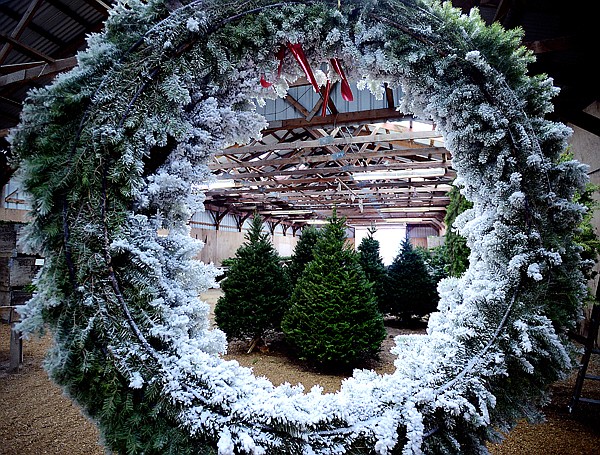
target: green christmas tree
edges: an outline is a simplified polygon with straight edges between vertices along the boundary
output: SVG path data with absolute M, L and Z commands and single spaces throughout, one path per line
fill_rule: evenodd
M 429 248 L 418 246 L 413 249 L 421 256 L 424 261 L 429 274 L 436 285 L 442 279 L 448 277 L 448 270 L 449 264 L 445 245 Z
M 402 243 L 400 251 L 388 269 L 388 276 L 386 289 L 387 303 L 390 313 L 405 320 L 409 320 L 415 317 L 420 318 L 436 310 L 438 298 L 434 282 L 421 255 L 413 247 L 407 237 Z
M 318 230 L 313 226 L 307 226 L 302 230 L 302 234 L 294 249 L 289 266 L 287 270 L 291 286 L 294 287 L 308 263 L 314 258 L 314 250 L 319 234 Z
M 290 290 L 288 279 L 280 263 L 280 259 L 267 234 L 262 230 L 263 222 L 262 217 L 255 215 L 252 221 L 251 227 L 245 237 L 246 242 L 239 247 L 231 263 L 226 279 L 222 283 L 223 296 L 218 299 L 215 308 L 215 322 L 226 334 L 228 339 L 251 338 L 253 347 L 269 329 L 279 330 L 282 318 L 287 306 Z
M 453 186 L 448 195 L 450 200 L 444 221 L 447 227 L 447 231 L 445 237 L 445 243 L 446 253 L 448 260 L 447 270 L 449 275 L 459 277 L 465 272 L 469 265 L 469 258 L 470 250 L 466 243 L 466 239 L 454 230 L 453 225 L 456 218 L 459 214 L 472 207 L 472 203 L 465 198 L 460 192 L 459 187 Z
M 345 219 L 338 218 L 335 212 L 319 237 L 314 252 L 314 258 L 306 267 L 293 292 L 290 309 L 283 319 L 282 327 L 287 340 L 297 351 L 300 357 L 323 369 L 340 368 L 347 368 L 356 364 L 359 360 L 377 356 L 382 342 L 386 335 L 382 316 L 377 308 L 375 295 L 360 265 L 357 252 L 347 243 Z
M 385 300 L 384 289 L 386 277 L 386 268 L 380 255 L 380 243 L 373 236 L 377 229 L 373 227 L 368 229 L 368 235 L 362 239 L 358 247 L 360 263 L 368 280 L 373 284 L 373 288 L 377 301 L 378 306 L 381 312 L 385 312 L 384 304 Z

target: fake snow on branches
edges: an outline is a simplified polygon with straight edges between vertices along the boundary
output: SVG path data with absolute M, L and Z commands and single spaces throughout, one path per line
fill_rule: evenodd
M 524 416 L 534 419 L 547 399 L 547 386 L 570 369 L 569 346 L 563 335 L 577 317 L 585 289 L 579 248 L 572 238 L 585 210 L 572 196 L 586 184 L 586 167 L 575 161 L 558 162 L 571 130 L 545 119 L 556 91 L 550 79 L 526 74 L 533 55 L 520 46 L 521 32 L 486 26 L 476 12 L 466 17 L 445 2 L 412 0 L 350 1 L 279 3 L 263 0 L 243 4 L 220 0 L 193 1 L 133 0 L 116 2 L 102 32 L 91 36 L 77 67 L 48 86 L 31 92 L 23 110 L 22 122 L 9 136 L 31 203 L 33 220 L 28 228 L 27 245 L 47 258 L 36 284 L 38 290 L 23 311 L 20 329 L 31 334 L 48 325 L 56 342 L 46 362 L 49 373 L 98 425 L 108 449 L 119 453 L 324 454 L 359 453 L 486 453 L 485 445 Z M 441 281 L 439 309 L 429 318 L 428 337 L 397 337 L 395 373 L 381 376 L 371 371 L 355 371 L 336 395 L 285 384 L 278 387 L 220 356 L 227 344 L 223 332 L 208 327 L 208 307 L 197 295 L 214 284 L 215 269 L 193 259 L 202 244 L 190 238 L 187 219 L 202 207 L 203 195 L 195 185 L 212 179 L 207 163 L 214 152 L 258 138 L 266 123 L 253 107 L 268 97 L 284 96 L 290 83 L 304 75 L 310 67 L 319 89 L 334 81 L 353 80 L 381 97 L 384 84 L 403 87 L 402 111 L 434 121 L 445 137 L 464 196 L 474 204 L 454 223 L 470 248 L 469 269 L 460 277 Z M 554 300 L 546 291 L 558 279 L 567 298 Z M 275 56 L 282 46 L 295 49 L 280 59 Z M 157 230 L 168 229 L 167 237 L 158 237 Z

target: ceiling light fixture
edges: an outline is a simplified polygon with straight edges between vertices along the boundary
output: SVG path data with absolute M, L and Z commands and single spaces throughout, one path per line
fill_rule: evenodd
M 312 210 L 302 209 L 294 209 L 290 210 L 279 210 L 261 211 L 260 214 L 282 215 L 286 215 L 305 214 L 309 214 L 313 212 Z
M 218 180 L 206 183 L 202 183 L 193 185 L 194 188 L 202 190 L 209 190 L 218 189 L 233 188 L 239 186 L 234 180 L 230 179 L 225 180 Z
M 408 218 L 386 218 L 382 220 L 388 223 L 404 224 L 409 223 L 424 223 L 430 221 L 438 221 L 434 218 L 427 217 L 429 218 L 406 217 Z
M 384 171 L 362 172 L 353 174 L 352 176 L 354 180 L 369 180 L 392 179 L 401 179 L 419 177 L 438 177 L 443 176 L 447 173 L 445 168 L 430 168 L 426 169 L 412 169 L 393 171 Z
M 447 209 L 444 207 L 422 206 L 424 207 L 394 207 L 384 208 L 380 209 L 380 212 L 385 213 L 403 213 L 416 212 L 439 211 L 444 211 Z

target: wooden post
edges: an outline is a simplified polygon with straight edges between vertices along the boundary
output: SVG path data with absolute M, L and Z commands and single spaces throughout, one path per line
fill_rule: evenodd
M 23 361 L 23 352 L 22 333 L 15 329 L 16 322 L 18 322 L 19 317 L 15 306 L 11 305 L 9 308 L 9 323 L 11 328 L 10 333 L 10 338 L 9 355 L 10 359 L 9 367 L 9 371 L 14 372 L 18 372 Z
M 14 328 L 14 324 L 11 324 L 10 341 L 10 372 L 17 372 L 23 362 L 23 346 L 22 342 L 21 333 Z

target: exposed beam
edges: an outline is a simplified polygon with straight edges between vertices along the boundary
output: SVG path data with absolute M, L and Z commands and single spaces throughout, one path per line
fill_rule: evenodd
M 351 175 L 348 175 L 309 177 L 279 180 L 280 179 L 270 178 L 263 180 L 245 180 L 243 174 L 231 177 L 228 173 L 221 176 L 215 176 L 219 180 L 229 180 L 234 179 L 240 181 L 244 185 L 251 187 L 255 187 L 285 185 L 305 185 L 340 181 L 345 182 L 353 182 L 358 188 L 366 188 L 377 185 L 380 186 L 401 188 L 417 188 L 423 186 L 450 185 L 455 177 L 454 170 L 448 169 L 445 177 L 438 177 L 434 180 L 411 182 L 396 182 L 392 183 L 388 182 L 375 184 L 365 181 L 355 182 Z M 237 190 L 233 187 L 232 192 Z
M 437 226 L 443 226 L 443 220 L 446 212 L 438 210 L 434 211 L 426 209 L 422 212 L 402 213 L 393 213 L 381 212 L 387 207 L 374 207 L 365 203 L 362 213 L 357 204 L 337 204 L 336 209 L 339 215 L 346 217 L 349 225 L 367 225 L 372 222 L 381 223 L 391 219 L 398 223 L 402 223 L 406 220 L 415 224 L 414 220 L 419 219 L 419 224 L 433 224 Z M 277 208 L 264 204 L 259 201 L 248 201 L 244 204 L 229 205 L 225 207 L 218 202 L 208 200 L 204 207 L 219 214 L 226 210 L 230 214 L 248 217 L 257 212 L 270 212 L 264 214 L 265 219 L 274 220 L 286 226 L 296 227 L 308 224 L 305 219 L 323 219 L 331 214 L 334 205 L 320 205 L 315 207 L 310 214 L 277 215 Z M 293 207 L 289 206 L 280 210 L 293 210 Z
M 394 109 L 395 107 L 394 95 L 392 89 L 389 87 L 387 83 L 385 83 L 385 90 L 387 106 L 390 109 Z
M 276 216 L 279 211 L 291 217 L 294 210 L 303 211 L 317 212 L 324 209 L 331 210 L 334 206 L 340 209 L 348 208 L 356 209 L 359 205 L 359 201 L 362 201 L 363 210 L 362 214 L 377 213 L 385 213 L 392 216 L 409 213 L 413 216 L 424 213 L 430 214 L 443 217 L 445 214 L 445 207 L 449 204 L 449 200 L 439 201 L 439 205 L 433 205 L 425 207 L 421 207 L 418 205 L 407 205 L 399 206 L 392 201 L 386 201 L 360 198 L 353 201 L 339 198 L 320 201 L 295 201 L 295 205 L 291 205 L 287 207 L 280 207 L 258 201 L 240 201 L 236 204 L 246 204 L 254 206 L 262 205 L 261 211 L 270 213 Z M 402 212 L 389 212 L 395 208 L 415 209 L 414 211 Z
M 68 46 L 66 42 L 55 35 L 49 32 L 40 26 L 33 22 L 28 23 L 28 29 L 34 32 L 40 36 L 55 44 L 61 48 Z M 21 15 L 11 9 L 7 8 L 4 4 L 0 4 L 0 13 L 5 15 L 11 18 L 16 21 L 21 21 Z
M 4 96 L 0 94 L 0 102 L 6 103 L 19 109 L 21 109 L 23 105 L 22 102 L 15 100 L 6 96 Z
M 29 69 L 35 67 L 44 65 L 46 63 L 43 61 L 33 61 L 28 62 L 23 62 L 12 64 L 0 65 L 0 74 L 7 74 L 14 73 L 20 71 Z
M 293 107 L 302 115 L 307 118 L 310 113 L 303 105 L 292 96 L 290 94 L 286 94 L 286 95 L 283 99 Z
M 585 130 L 594 135 L 600 137 L 600 118 L 587 113 L 583 111 L 578 111 L 574 110 L 564 111 L 564 120 L 569 123 L 573 124 L 575 126 Z
M 43 1 L 44 0 L 32 0 L 18 23 L 10 35 L 11 39 L 18 40 L 24 31 L 32 20 L 37 10 Z M 0 65 L 4 62 L 6 58 L 13 46 L 11 42 L 6 42 L 0 51 Z
M 237 208 L 233 207 L 227 207 L 227 213 L 233 215 L 241 216 L 245 219 L 253 214 L 254 210 L 241 210 Z M 209 212 L 215 212 L 218 214 L 223 212 L 223 207 L 209 203 L 204 204 L 205 209 L 210 215 L 211 217 L 215 216 Z M 297 225 L 286 220 L 281 220 L 281 223 L 290 226 L 297 226 Z M 190 224 L 194 224 L 194 222 L 190 220 Z
M 505 19 L 509 16 L 509 12 L 510 12 L 513 5 L 512 0 L 500 0 L 492 22 L 498 22 L 505 26 L 506 26 Z
M 444 161 L 429 161 L 425 162 L 407 162 L 403 163 L 397 162 L 379 165 L 359 166 L 348 165 L 331 167 L 325 167 L 278 171 L 271 171 L 231 174 L 219 174 L 218 178 L 224 180 L 233 179 L 238 180 L 277 176 L 293 176 L 323 174 L 333 174 L 359 172 L 363 172 L 367 170 L 373 171 L 390 170 L 415 169 L 425 169 L 433 167 L 439 167 L 446 168 L 451 167 L 451 163 Z
M 337 190 L 336 185 L 330 186 L 324 186 L 296 187 L 291 189 L 269 188 L 270 191 L 252 190 L 236 191 L 219 193 L 215 192 L 207 192 L 206 196 L 212 198 L 218 198 L 237 197 L 241 198 L 248 197 L 264 198 L 272 200 L 277 199 L 288 200 L 309 197 L 334 194 L 345 197 L 390 197 L 397 198 L 402 195 L 409 196 L 417 199 L 429 200 L 442 198 L 446 198 L 448 191 L 434 188 L 421 187 L 419 192 L 411 188 L 389 188 L 361 189 L 354 187 L 348 186 L 348 189 Z
M 391 204 L 385 204 L 378 201 L 370 201 L 362 199 L 362 212 L 360 209 L 358 200 L 353 201 L 334 200 L 299 204 L 295 206 L 277 206 L 259 201 L 243 201 L 237 202 L 233 205 L 223 205 L 217 201 L 208 201 L 208 207 L 212 207 L 215 212 L 222 212 L 226 207 L 232 214 L 235 210 L 240 213 L 247 213 L 257 211 L 274 219 L 281 219 L 295 220 L 312 218 L 329 213 L 336 208 L 340 214 L 351 214 L 356 217 L 381 218 L 379 219 L 391 218 L 427 216 L 427 217 L 443 219 L 445 215 L 445 206 L 441 205 L 421 208 L 413 206 L 403 206 L 407 208 L 414 208 L 419 210 L 403 212 L 389 212 L 398 207 Z
M 342 145 L 372 143 L 400 141 L 409 141 L 419 139 L 434 139 L 443 137 L 438 131 L 428 131 L 420 132 L 410 131 L 402 133 L 372 134 L 359 136 L 335 138 L 331 136 L 324 136 L 316 140 L 308 141 L 281 142 L 270 144 L 261 144 L 246 146 L 229 148 L 217 153 L 216 156 L 222 156 L 279 150 L 288 150 L 314 148 L 335 145 L 337 146 Z
M 108 17 L 108 10 L 110 9 L 110 5 L 100 0 L 85 0 L 83 1 L 105 17 Z
M 44 0 L 49 4 L 56 9 L 73 21 L 79 24 L 88 31 L 94 25 L 82 17 L 75 11 L 71 8 L 58 0 Z
M 12 47 L 25 54 L 36 59 L 40 59 L 50 63 L 54 62 L 53 58 L 45 54 L 40 52 L 35 49 L 8 36 L 0 33 L 0 39 L 5 41 L 7 43 L 12 45 Z
M 448 198 L 448 193 L 440 191 L 432 192 L 418 192 L 408 191 L 404 192 L 382 191 L 353 191 L 338 191 L 331 187 L 326 189 L 310 191 L 299 188 L 294 192 L 249 193 L 209 194 L 206 198 L 223 201 L 228 199 L 251 200 L 258 200 L 265 201 L 276 204 L 280 201 L 286 202 L 293 201 L 314 201 L 320 198 L 341 198 L 347 200 L 355 199 L 359 198 L 386 201 L 392 201 L 401 207 L 404 203 L 410 204 L 410 201 L 420 201 L 425 204 L 434 204 L 438 201 L 446 202 Z
M 409 120 L 415 117 L 402 113 L 394 109 L 383 108 L 374 110 L 340 113 L 335 115 L 319 116 L 313 117 L 311 121 L 304 119 L 294 119 L 275 121 L 271 121 L 263 133 L 268 133 L 273 131 L 289 129 L 303 128 L 307 129 L 319 126 L 348 124 L 371 123 L 391 120 L 389 121 Z
M 69 70 L 76 66 L 77 62 L 77 57 L 73 56 L 65 59 L 57 60 L 52 63 L 41 64 L 27 69 L 23 69 L 7 74 L 0 76 L 0 87 L 4 87 L 9 85 L 33 80 L 45 76 L 52 75 Z
M 418 155 L 440 156 L 443 160 L 448 151 L 442 147 L 425 147 L 427 148 L 389 149 L 380 149 L 375 151 L 353 152 L 341 155 L 336 154 L 301 156 L 296 156 L 288 158 L 275 158 L 260 160 L 250 160 L 233 163 L 229 162 L 225 163 L 210 163 L 209 168 L 213 170 L 236 169 L 236 168 L 274 166 L 293 164 L 295 165 L 337 162 L 341 160 L 358 159 L 373 159 L 391 157 L 404 157 Z
M 428 206 L 430 205 L 435 206 L 449 202 L 449 198 L 446 193 L 439 194 L 421 193 L 414 194 L 409 192 L 405 193 L 371 192 L 339 192 L 329 187 L 329 189 L 320 191 L 305 191 L 263 194 L 259 193 L 251 193 L 241 194 L 237 193 L 212 195 L 207 195 L 207 199 L 218 201 L 234 200 L 246 203 L 249 201 L 256 202 L 261 201 L 270 204 L 276 205 L 280 202 L 288 203 L 292 201 L 296 203 L 303 202 L 310 202 L 329 203 L 330 201 L 337 200 L 349 201 L 358 199 L 389 202 L 398 207 L 409 206 L 415 202 Z M 403 195 L 403 199 L 399 200 L 399 195 Z

